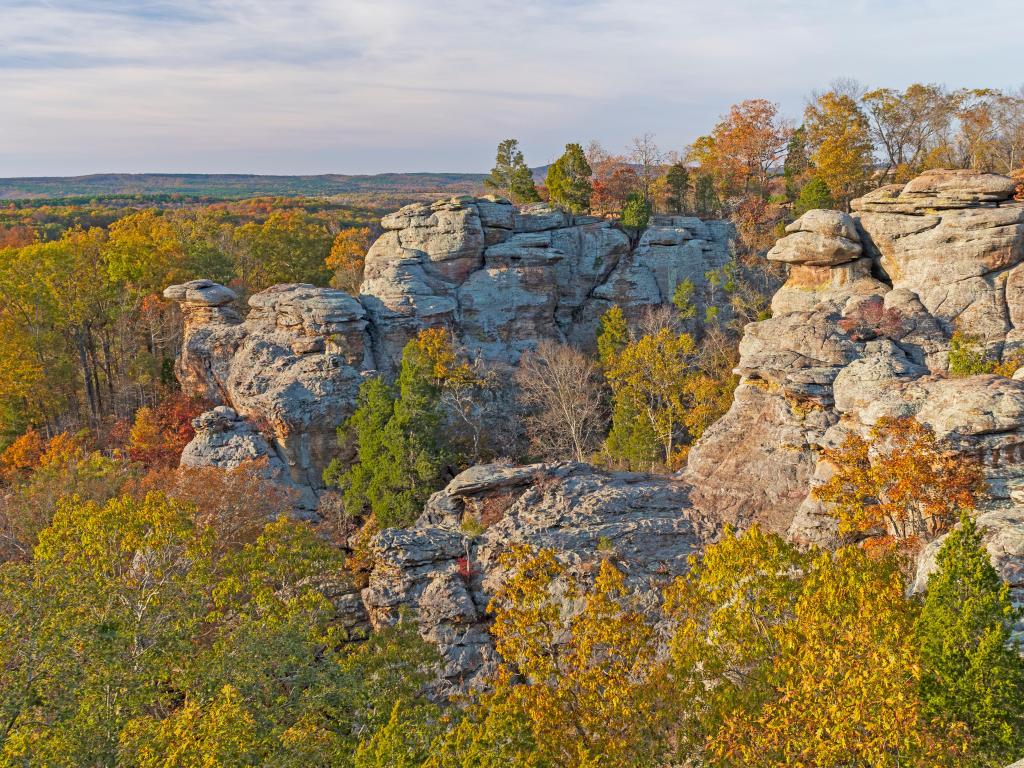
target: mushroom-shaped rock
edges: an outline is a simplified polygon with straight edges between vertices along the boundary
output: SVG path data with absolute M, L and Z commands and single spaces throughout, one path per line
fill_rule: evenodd
M 164 290 L 163 297 L 184 304 L 195 306 L 218 307 L 231 303 L 237 299 L 236 293 L 227 287 L 207 279 L 199 279 L 180 284 L 170 286 Z
M 809 211 L 787 227 L 788 235 L 777 242 L 768 254 L 767 259 L 792 264 L 815 266 L 834 266 L 844 264 L 860 257 L 862 249 L 855 222 L 848 214 L 838 211 L 816 209 Z

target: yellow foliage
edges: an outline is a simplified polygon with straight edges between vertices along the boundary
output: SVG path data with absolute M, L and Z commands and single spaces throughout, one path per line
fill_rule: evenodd
M 626 586 L 623 574 L 607 559 L 602 560 L 592 588 L 588 590 L 568 574 L 549 549 L 535 553 L 517 547 L 503 562 L 515 572 L 493 599 L 495 647 L 504 661 L 494 682 L 494 699 L 527 718 L 537 752 L 554 766 L 654 766 L 666 732 L 668 709 L 661 705 L 667 693 L 664 664 L 658 660 L 655 630 L 650 620 L 641 612 L 636 595 Z M 574 616 L 566 616 L 566 609 L 579 599 L 583 608 Z
M 332 286 L 344 290 L 352 295 L 357 295 L 362 280 L 365 256 L 371 242 L 371 230 L 367 227 L 349 227 L 341 230 L 335 237 L 329 254 L 326 260 L 326 267 L 334 273 L 330 281 Z

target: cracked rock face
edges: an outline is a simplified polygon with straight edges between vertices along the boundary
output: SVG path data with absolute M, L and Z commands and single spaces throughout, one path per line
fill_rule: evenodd
M 732 254 L 732 228 L 726 222 L 705 222 L 689 217 L 658 217 L 633 247 L 627 235 L 611 222 L 534 205 L 518 210 L 500 198 L 459 197 L 429 205 L 411 204 L 381 221 L 386 231 L 368 252 L 360 298 L 367 310 L 377 368 L 387 372 L 395 370 L 404 346 L 422 327 L 450 326 L 471 354 L 493 363 L 513 364 L 541 339 L 553 339 L 584 347 L 592 346 L 598 319 L 613 304 L 621 305 L 629 320 L 637 321 L 646 308 L 670 303 L 675 287 L 686 278 L 694 282 L 697 303 L 708 303 L 712 294 L 704 274 L 725 265 Z
M 686 217 L 661 217 L 634 243 L 611 222 L 591 217 L 578 217 L 538 204 L 519 210 L 501 198 L 457 197 L 427 205 L 418 202 L 383 218 L 384 233 L 369 250 L 359 299 L 334 289 L 292 284 L 274 286 L 249 298 L 250 311 L 244 320 L 233 307 L 235 293 L 206 279 L 169 287 L 163 295 L 181 304 L 184 320 L 183 349 L 175 370 L 184 390 L 232 408 L 262 435 L 294 484 L 308 491 L 303 498 L 316 498 L 325 466 L 347 450 L 336 446 L 336 428 L 352 413 L 359 384 L 369 372 L 395 373 L 405 344 L 425 327 L 448 327 L 472 355 L 495 365 L 511 365 L 542 339 L 554 339 L 586 348 L 593 346 L 599 317 L 614 304 L 622 306 L 629 320 L 638 322 L 647 309 L 669 303 L 677 284 L 689 278 L 701 312 L 714 296 L 704 274 L 725 265 L 732 255 L 732 225 Z M 201 441 L 190 447 L 190 461 L 200 462 L 209 443 Z
M 234 298 L 227 289 L 205 281 L 194 281 L 206 284 L 196 288 L 194 283 L 167 288 L 165 296 L 182 302 L 185 330 L 182 353 L 176 369 L 184 390 L 199 393 L 226 407 L 225 413 L 211 412 L 198 418 L 197 436 L 185 449 L 182 461 L 194 465 L 225 465 L 225 450 L 266 454 L 273 465 L 282 467 L 286 481 L 301 489 L 304 508 L 313 509 L 325 466 L 339 453 L 335 429 L 352 411 L 363 371 L 372 368 L 364 309 L 357 300 L 341 291 L 298 284 L 278 285 L 249 298 L 250 311 L 244 321 L 226 304 Z M 210 306 L 192 299 L 197 291 L 218 296 L 217 314 L 210 314 Z
M 654 607 L 658 588 L 687 570 L 689 558 L 717 533 L 716 524 L 691 510 L 686 485 L 668 478 L 637 474 L 605 472 L 584 464 L 564 463 L 523 466 L 479 465 L 461 473 L 443 490 L 432 496 L 419 520 L 409 530 L 386 529 L 373 541 L 374 567 L 362 596 L 371 622 L 376 628 L 396 622 L 402 609 L 411 609 L 417 615 L 423 637 L 437 644 L 445 663 L 444 677 L 453 685 L 471 687 L 482 683 L 497 661 L 488 631 L 491 620 L 486 606 L 508 574 L 500 561 L 502 554 L 517 544 L 554 549 L 571 573 L 585 576 L 595 571 L 601 557 L 610 556 L 625 573 L 628 584 L 648 595 Z M 484 531 L 478 535 L 469 534 L 470 526 Z
M 838 540 L 835 525 L 809 493 L 828 476 L 828 467 L 818 460 L 819 447 L 839 444 L 852 430 L 864 434 L 883 416 L 914 416 L 957 449 L 983 459 L 995 505 L 1006 500 L 1024 481 L 1024 381 L 994 376 L 948 377 L 949 338 L 955 328 L 979 338 L 993 355 L 1012 353 L 1024 331 L 1024 241 L 1024 204 L 1012 201 L 1013 185 L 1008 178 L 965 171 L 932 171 L 903 186 L 887 186 L 853 202 L 853 217 L 834 211 L 811 211 L 792 224 L 768 257 L 791 264 L 788 280 L 772 300 L 773 318 L 747 326 L 740 345 L 739 384 L 731 409 L 693 448 L 682 476 L 692 484 L 694 506 L 740 524 L 757 522 L 801 542 L 830 544 Z

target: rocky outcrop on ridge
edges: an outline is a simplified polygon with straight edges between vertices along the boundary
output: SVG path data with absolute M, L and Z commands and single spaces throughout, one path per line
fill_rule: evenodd
M 352 411 L 363 372 L 372 368 L 365 313 L 360 303 L 342 291 L 296 284 L 278 285 L 249 298 L 250 311 L 244 320 L 230 306 L 235 294 L 222 286 L 202 280 L 168 288 L 164 296 L 180 301 L 184 317 L 183 349 L 176 368 L 182 388 L 226 407 L 224 411 L 205 414 L 196 419 L 197 436 L 186 448 L 182 459 L 193 465 L 230 466 L 238 455 L 267 454 L 272 467 L 282 467 L 287 481 L 301 490 L 306 509 L 316 506 L 314 490 L 320 487 L 323 468 L 338 454 L 336 429 Z
M 1003 177 L 966 171 L 931 171 L 903 186 L 887 186 L 853 202 L 853 216 L 835 211 L 811 211 L 792 224 L 767 257 L 790 264 L 788 280 L 772 301 L 773 318 L 749 325 L 740 344 L 739 383 L 731 410 L 692 448 L 683 477 L 693 485 L 693 504 L 741 525 L 759 522 L 798 541 L 827 544 L 835 540 L 835 525 L 808 493 L 814 484 L 828 476 L 828 467 L 818 460 L 818 447 L 836 444 L 851 430 L 865 432 L 882 416 L 915 416 L 956 447 L 984 460 L 995 504 L 1024 484 L 1024 382 L 996 376 L 948 377 L 949 340 L 955 328 L 979 338 L 992 354 L 1010 354 L 1019 347 L 1024 328 L 1024 303 L 1017 285 L 1024 277 L 1024 204 L 1013 201 L 1013 182 Z
M 585 575 L 595 570 L 601 557 L 612 557 L 625 574 L 628 583 L 649 596 L 654 606 L 658 588 L 686 571 L 688 558 L 717 533 L 717 525 L 690 509 L 687 485 L 668 478 L 620 472 L 605 472 L 585 464 L 564 463 L 523 466 L 481 465 L 468 469 L 431 497 L 418 521 L 408 529 L 386 529 L 372 543 L 374 567 L 362 596 L 371 624 L 377 628 L 396 622 L 404 608 L 416 614 L 424 638 L 437 644 L 445 663 L 444 676 L 452 685 L 469 686 L 482 682 L 495 663 L 487 605 L 507 574 L 500 558 L 517 544 L 554 549 L 572 574 Z
M 670 303 L 676 285 L 688 278 L 696 287 L 696 301 L 706 304 L 712 299 L 705 273 L 725 266 L 732 254 L 730 224 L 680 216 L 658 217 L 635 243 L 611 221 L 568 213 L 539 204 L 518 210 L 504 199 L 460 197 L 428 205 L 420 203 L 407 206 L 381 220 L 385 232 L 368 251 L 360 298 L 367 311 L 378 369 L 393 371 L 405 345 L 421 328 L 442 325 L 452 328 L 470 354 L 493 363 L 511 364 L 541 339 L 555 339 L 582 347 L 592 346 L 598 318 L 613 304 L 621 306 L 629 319 L 637 320 L 646 308 Z
M 366 256 L 365 279 L 358 299 L 334 289 L 293 284 L 278 285 L 252 296 L 244 319 L 234 307 L 234 291 L 205 279 L 168 287 L 163 295 L 181 304 L 184 322 L 183 348 L 175 370 L 184 390 L 230 408 L 241 420 L 198 419 L 196 439 L 186 452 L 190 463 L 222 465 L 224 451 L 215 444 L 242 429 L 230 445 L 250 444 L 259 433 L 291 482 L 303 491 L 304 504 L 314 506 L 324 468 L 346 449 L 336 445 L 336 428 L 351 414 L 362 377 L 372 371 L 394 374 L 404 345 L 424 327 L 448 327 L 471 355 L 491 365 L 508 366 L 543 339 L 555 339 L 583 347 L 592 346 L 599 316 L 618 303 L 631 321 L 639 321 L 646 310 L 669 303 L 677 285 L 688 278 L 695 286 L 694 299 L 701 309 L 715 299 L 705 274 L 727 265 L 733 253 L 731 224 L 679 216 L 657 218 L 635 242 L 611 221 L 569 214 L 540 204 L 519 210 L 501 198 L 458 197 L 433 203 L 410 205 L 382 219 L 383 233 Z

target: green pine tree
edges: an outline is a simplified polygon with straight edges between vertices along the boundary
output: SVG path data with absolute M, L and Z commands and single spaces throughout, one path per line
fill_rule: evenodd
M 671 213 L 685 213 L 687 198 L 689 193 L 690 175 L 689 169 L 685 163 L 681 161 L 673 164 L 668 170 L 665 177 L 669 190 L 667 201 L 668 206 Z
M 918 625 L 922 654 L 921 696 L 927 715 L 967 724 L 984 765 L 999 766 L 1018 758 L 1024 753 L 1024 661 L 1017 646 L 1011 642 L 1011 628 L 1018 615 L 1010 601 L 1008 588 L 991 564 L 976 523 L 965 514 L 958 528 L 949 534 L 937 557 L 937 570 L 929 579 L 927 595 Z
M 634 192 L 629 194 L 621 215 L 621 223 L 623 227 L 640 230 L 647 226 L 651 216 L 652 210 L 650 202 L 639 193 Z
M 592 191 L 591 179 L 592 171 L 581 145 L 574 143 L 566 144 L 564 154 L 548 168 L 546 183 L 551 203 L 575 214 L 585 213 L 589 210 Z
M 817 209 L 830 209 L 835 206 L 835 202 L 826 183 L 815 175 L 801 189 L 793 207 L 794 215 L 799 216 L 810 210 Z
M 648 471 L 654 466 L 663 462 L 665 458 L 665 452 L 662 442 L 652 427 L 650 419 L 637 408 L 633 400 L 621 393 L 613 398 L 612 423 L 604 447 L 611 459 L 625 463 L 631 470 Z
M 379 378 L 370 379 L 360 387 L 357 409 L 339 430 L 339 440 L 344 444 L 356 443 L 356 461 L 347 470 L 335 460 L 324 473 L 325 483 L 342 488 L 346 512 L 358 517 L 370 512 L 381 527 L 404 527 L 414 521 L 429 496 L 444 485 L 448 455 L 442 433 L 442 418 L 440 410 L 440 387 L 433 377 L 430 363 L 413 339 L 404 349 L 396 396 L 392 389 Z
M 535 187 L 531 171 L 524 161 L 523 153 L 518 149 L 518 140 L 510 138 L 500 142 L 497 149 L 495 166 L 484 180 L 484 187 L 506 196 L 516 204 L 538 202 L 540 197 Z

